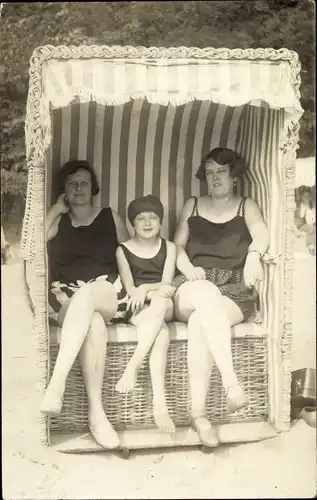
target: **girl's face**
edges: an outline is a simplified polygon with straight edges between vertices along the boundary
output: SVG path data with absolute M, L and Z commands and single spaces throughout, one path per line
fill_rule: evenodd
M 147 239 L 152 238 L 158 235 L 160 231 L 161 225 L 160 219 L 156 213 L 152 212 L 141 212 L 135 217 L 134 222 L 134 230 L 136 235 L 142 238 Z
M 91 176 L 89 172 L 83 169 L 80 169 L 74 173 L 68 176 L 65 183 L 65 192 L 69 205 L 72 206 L 85 205 L 91 202 L 92 193 L 91 192 L 92 188 L 91 183 Z
M 206 163 L 205 168 L 206 179 L 208 187 L 208 191 L 210 195 L 216 198 L 220 198 L 229 194 L 233 192 L 233 187 L 234 179 L 230 175 L 230 169 L 229 165 L 221 165 L 214 161 L 215 160 L 211 160 Z

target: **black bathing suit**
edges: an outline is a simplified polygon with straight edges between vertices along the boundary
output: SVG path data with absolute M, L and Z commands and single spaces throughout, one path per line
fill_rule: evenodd
M 111 208 L 102 209 L 89 226 L 73 227 L 68 213 L 61 216 L 57 235 L 48 242 L 49 272 L 49 317 L 56 321 L 60 310 L 64 302 L 71 297 L 83 284 L 99 280 L 106 280 L 113 284 L 117 292 L 118 304 L 118 311 L 111 322 L 116 322 L 124 319 L 128 297 L 122 286 L 118 271 L 115 252 L 118 245 L 116 230 Z
M 229 298 L 238 305 L 243 314 L 244 320 L 253 320 L 258 317 L 257 309 L 258 293 L 254 287 L 248 288 L 244 282 L 243 272 L 249 246 L 252 241 L 244 216 L 246 197 L 241 200 L 236 216 L 232 219 L 223 223 L 212 222 L 201 216 L 198 211 L 198 201 L 196 197 L 192 213 L 188 219 L 189 235 L 186 251 L 190 261 L 193 265 L 203 267 L 206 273 L 206 278 L 217 286 L 223 295 Z M 181 274 L 174 278 L 173 286 L 177 289 L 188 280 Z
M 120 245 L 129 264 L 135 286 L 137 287 L 145 283 L 156 283 L 161 282 L 167 253 L 166 239 L 161 238 L 161 243 L 160 248 L 155 256 L 151 258 L 142 258 L 137 256 L 132 252 L 123 244 Z M 124 320 L 128 322 L 132 316 L 132 311 L 128 310 Z
M 137 287 L 142 284 L 147 283 L 154 283 L 161 282 L 165 263 L 166 259 L 167 251 L 166 240 L 161 238 L 161 243 L 160 248 L 156 255 L 152 258 L 142 258 L 137 256 L 133 253 L 123 244 L 120 245 L 129 264 L 136 288 Z

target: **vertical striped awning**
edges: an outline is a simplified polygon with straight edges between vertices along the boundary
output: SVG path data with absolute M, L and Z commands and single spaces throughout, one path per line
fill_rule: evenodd
M 150 102 L 167 105 L 168 103 L 179 105 L 195 99 L 210 101 L 231 106 L 240 106 L 247 103 L 258 106 L 267 105 L 273 109 L 283 109 L 294 118 L 298 118 L 303 112 L 291 84 L 290 65 L 284 61 L 221 60 L 213 61 L 205 59 L 168 60 L 118 59 L 108 60 L 92 59 L 90 60 L 49 60 L 43 64 L 43 98 L 44 106 L 51 102 L 53 107 L 61 107 L 67 105 L 77 96 L 81 102 L 93 100 L 101 104 L 114 105 L 122 104 L 134 98 L 145 98 Z
M 195 100 L 204 101 L 208 100 L 214 103 L 234 107 L 238 107 L 247 104 L 274 109 L 284 109 L 285 124 L 286 130 L 290 123 L 298 121 L 303 111 L 296 93 L 292 85 L 291 68 L 287 61 L 255 60 L 161 59 L 93 59 L 46 60 L 42 68 L 42 89 L 40 106 L 41 120 L 44 133 L 44 142 L 47 148 L 51 140 L 50 119 L 50 110 L 64 107 L 75 101 L 82 103 L 92 101 L 105 105 L 121 105 L 133 99 L 145 99 L 149 102 L 164 105 L 180 105 Z M 27 158 L 30 152 L 32 128 L 27 127 L 26 134 Z

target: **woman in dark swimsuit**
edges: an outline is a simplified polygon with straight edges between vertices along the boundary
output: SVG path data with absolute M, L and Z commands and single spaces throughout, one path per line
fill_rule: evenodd
M 255 313 L 258 296 L 254 285 L 262 279 L 262 266 L 261 259 L 268 247 L 268 231 L 259 207 L 254 200 L 237 196 L 234 192 L 236 178 L 241 175 L 245 169 L 245 164 L 241 157 L 229 149 L 223 148 L 215 148 L 204 158 L 195 177 L 208 183 L 208 195 L 198 198 L 191 198 L 184 205 L 177 228 L 174 240 L 178 250 L 177 267 L 181 274 L 174 279 L 173 284 L 176 288 L 175 301 L 175 314 L 177 320 L 188 321 L 188 362 L 191 402 L 192 423 L 199 435 L 202 443 L 210 447 L 218 445 L 218 438 L 210 423 L 205 416 L 205 404 L 213 362 L 215 361 L 220 371 L 229 409 L 234 411 L 248 404 L 248 400 L 238 381 L 233 365 L 231 349 L 231 327 L 250 318 Z
M 93 197 L 99 193 L 96 175 L 87 161 L 71 160 L 63 166 L 60 173 L 61 184 L 60 188 L 61 194 L 48 213 L 46 222 L 50 273 L 49 285 L 49 316 L 62 327 L 60 348 L 52 376 L 41 406 L 41 411 L 49 415 L 60 414 L 67 376 L 76 358 L 79 353 L 89 404 L 88 420 L 91 432 L 98 444 L 106 448 L 114 448 L 119 446 L 119 438 L 105 415 L 102 404 L 102 387 L 106 353 L 107 337 L 106 323 L 122 318 L 125 314 L 128 298 L 122 287 L 118 272 L 115 254 L 118 244 L 128 240 L 128 233 L 119 215 L 110 208 L 98 208 L 93 205 Z

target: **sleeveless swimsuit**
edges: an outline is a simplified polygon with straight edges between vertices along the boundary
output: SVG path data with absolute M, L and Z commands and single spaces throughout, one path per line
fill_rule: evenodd
M 142 284 L 156 283 L 161 281 L 165 263 L 166 259 L 167 251 L 166 240 L 161 237 L 161 243 L 160 248 L 157 253 L 153 258 L 142 258 L 137 256 L 133 253 L 123 244 L 120 245 L 122 249 L 129 264 L 136 288 L 137 287 Z
M 148 284 L 161 282 L 167 253 L 166 239 L 161 238 L 161 243 L 160 248 L 155 256 L 151 258 L 142 258 L 137 256 L 132 252 L 123 244 L 120 245 L 129 264 L 135 286 L 137 287 L 144 283 Z M 128 322 L 132 315 L 131 310 L 128 310 L 125 317 L 125 321 Z
M 242 198 L 236 216 L 232 219 L 223 223 L 212 222 L 201 216 L 198 211 L 198 200 L 195 196 L 195 201 L 192 213 L 188 219 L 189 235 L 186 251 L 190 261 L 195 266 L 202 267 L 206 273 L 206 278 L 217 286 L 223 295 L 235 302 L 241 310 L 245 321 L 259 321 L 259 314 L 257 310 L 258 300 L 258 293 L 254 287 L 248 288 L 244 282 L 243 272 L 249 246 L 252 241 L 244 216 L 246 198 Z M 173 285 L 176 290 L 187 280 L 184 274 L 180 274 L 173 279 Z
M 117 322 L 124 318 L 128 299 L 126 292 L 122 286 L 118 271 L 115 252 L 118 245 L 116 230 L 111 207 L 102 209 L 89 226 L 73 227 L 68 213 L 61 216 L 57 235 L 47 243 L 49 267 L 49 291 L 48 295 L 49 307 L 49 316 L 52 321 L 57 321 L 59 311 L 64 303 L 83 285 L 98 280 L 104 280 L 113 284 L 117 293 L 118 303 L 118 310 L 111 322 Z

